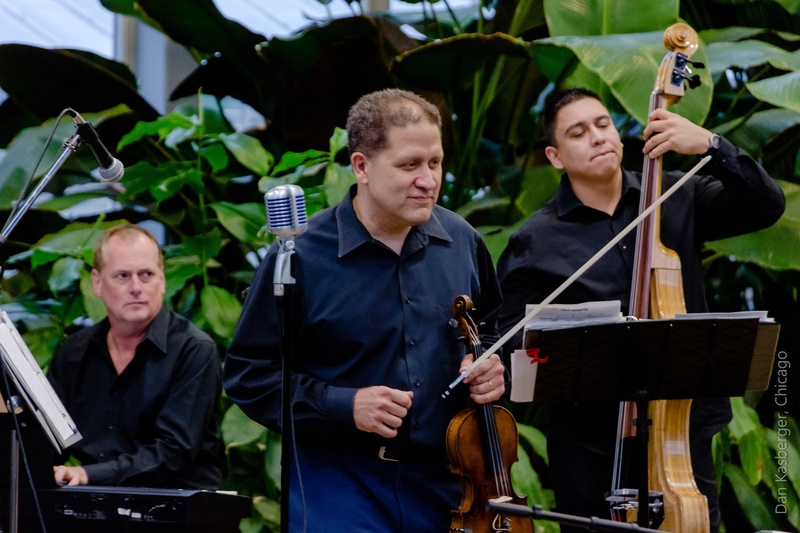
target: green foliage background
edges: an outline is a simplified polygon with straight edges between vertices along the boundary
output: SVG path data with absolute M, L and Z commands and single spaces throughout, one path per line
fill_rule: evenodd
M 73 107 L 97 127 L 105 141 L 113 140 L 127 171 L 119 186 L 99 185 L 90 175 L 94 160 L 81 150 L 68 161 L 47 188 L 47 193 L 6 242 L 6 273 L 0 298 L 42 366 L 46 367 L 55 346 L 69 333 L 105 313 L 90 286 L 91 248 L 104 228 L 126 220 L 156 225 L 166 241 L 167 305 L 188 317 L 215 337 L 223 354 L 238 319 L 243 295 L 270 235 L 264 231 L 263 192 L 280 183 L 297 183 L 305 189 L 309 214 L 339 201 L 354 180 L 346 156 L 345 112 L 360 95 L 391 85 L 413 89 L 439 105 L 445 118 L 446 180 L 439 203 L 461 214 L 482 232 L 496 259 L 513 231 L 554 193 L 560 175 L 545 160 L 538 119 L 544 97 L 558 87 L 585 85 L 603 95 L 625 140 L 627 168 L 641 166 L 641 132 L 658 66 L 666 51 L 662 43 L 663 29 L 682 20 L 698 31 L 701 45 L 693 57 L 702 86 L 688 92 L 672 109 L 731 139 L 763 163 L 787 194 L 787 212 L 776 225 L 758 233 L 708 244 L 705 255 L 708 298 L 714 310 L 766 309 L 784 325 L 779 348 L 790 364 L 798 355 L 798 267 L 800 263 L 800 4 L 795 0 L 661 0 L 643 5 L 641 0 L 501 0 L 480 2 L 482 8 L 451 9 L 447 2 L 408 1 L 419 9 L 410 14 L 364 13 L 359 1 L 350 1 L 354 15 L 311 25 L 288 38 L 268 38 L 223 17 L 211 0 L 101 0 L 109 10 L 137 18 L 188 49 L 199 66 L 173 91 L 172 98 L 185 102 L 163 117 L 138 94 L 136 77 L 124 65 L 84 51 L 43 49 L 19 44 L 0 45 L 0 86 L 10 97 L 1 104 L 0 207 L 6 216 L 29 176 L 41 179 L 73 128 L 62 122 L 48 141 L 62 108 Z M 800 528 L 800 443 L 796 421 L 797 385 L 782 406 L 775 381 L 769 390 L 734 400 L 735 420 L 714 439 L 726 531 Z M 253 497 L 253 518 L 241 522 L 243 532 L 276 531 L 279 523 L 280 437 L 253 423 L 223 397 L 223 429 L 229 464 L 226 486 Z M 511 405 L 520 423 L 520 460 L 512 469 L 515 486 L 532 503 L 552 509 L 544 434 L 547 421 L 534 406 Z M 224 112 L 233 98 L 264 116 L 265 127 L 237 132 Z M 689 169 L 690 158 L 669 156 L 664 165 Z M 557 531 L 557 525 L 538 520 L 537 531 Z M 423 37 L 413 39 L 399 28 L 406 23 Z M 33 171 L 44 148 L 43 164 Z M 785 380 L 798 382 L 787 370 Z

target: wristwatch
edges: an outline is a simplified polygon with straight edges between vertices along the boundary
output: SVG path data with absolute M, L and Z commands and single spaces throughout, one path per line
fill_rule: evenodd
M 710 152 L 714 152 L 719 149 L 720 145 L 720 135 L 716 133 L 712 133 L 712 134 L 709 140 L 709 147 L 708 151 Z

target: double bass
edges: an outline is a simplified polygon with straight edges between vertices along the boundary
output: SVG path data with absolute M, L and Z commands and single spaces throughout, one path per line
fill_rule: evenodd
M 526 497 L 515 494 L 510 479 L 510 466 L 517 461 L 518 432 L 516 422 L 509 410 L 497 405 L 487 403 L 463 409 L 451 421 L 446 432 L 446 444 L 453 471 L 462 477 L 462 501 L 459 508 L 452 511 L 450 533 L 533 533 L 533 520 L 529 517 L 508 516 L 487 510 L 488 501 L 526 505 Z M 472 353 L 476 361 L 483 353 L 477 326 L 468 313 L 474 308 L 469 296 L 461 295 L 456 297 L 452 305 L 453 318 L 451 324 L 457 327 L 468 344 L 468 353 Z
M 656 400 L 649 403 L 648 418 L 653 421 L 649 431 L 648 468 L 649 488 L 652 493 L 661 494 L 664 518 L 661 528 L 668 531 L 679 532 L 706 533 L 710 530 L 707 499 L 697 488 L 691 465 L 689 437 L 689 418 L 692 400 Z M 660 239 L 660 208 L 658 208 L 638 226 L 629 314 L 637 318 L 664 319 L 686 312 L 680 258 L 676 252 L 664 246 Z M 649 113 L 679 101 L 683 94 L 685 78 L 693 87 L 697 80 L 688 77 L 690 58 L 697 48 L 698 40 L 696 32 L 683 22 L 671 26 L 664 32 L 664 45 L 670 51 L 663 58 L 650 99 Z M 661 194 L 662 159 L 646 157 L 642 177 L 640 213 L 652 205 Z M 621 433 L 627 433 L 632 405 L 626 402 L 622 410 L 620 428 Z M 613 492 L 619 491 L 620 472 L 615 472 Z M 624 437 L 620 433 L 618 442 Z M 618 445 L 618 453 L 623 449 Z

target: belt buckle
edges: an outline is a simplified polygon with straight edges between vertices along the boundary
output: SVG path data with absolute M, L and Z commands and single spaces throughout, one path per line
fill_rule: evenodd
M 385 446 L 380 446 L 378 452 L 378 458 L 384 461 L 395 462 L 399 462 L 399 460 L 398 459 L 394 459 L 385 455 L 387 447 Z

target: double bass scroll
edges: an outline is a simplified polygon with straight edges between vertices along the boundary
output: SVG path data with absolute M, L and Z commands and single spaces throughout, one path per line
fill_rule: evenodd
M 453 471 L 462 477 L 462 501 L 459 508 L 452 511 L 450 533 L 533 533 L 533 519 L 529 517 L 510 516 L 488 510 L 488 502 L 493 501 L 526 505 L 526 497 L 515 494 L 510 479 L 510 466 L 517 461 L 518 432 L 516 422 L 511 412 L 500 406 L 487 403 L 464 409 L 451 420 L 446 433 L 446 444 Z M 453 318 L 451 324 L 458 327 L 468 346 L 468 353 L 472 353 L 477 361 L 482 352 L 477 326 L 468 313 L 474 308 L 469 296 L 456 296 L 452 306 Z

